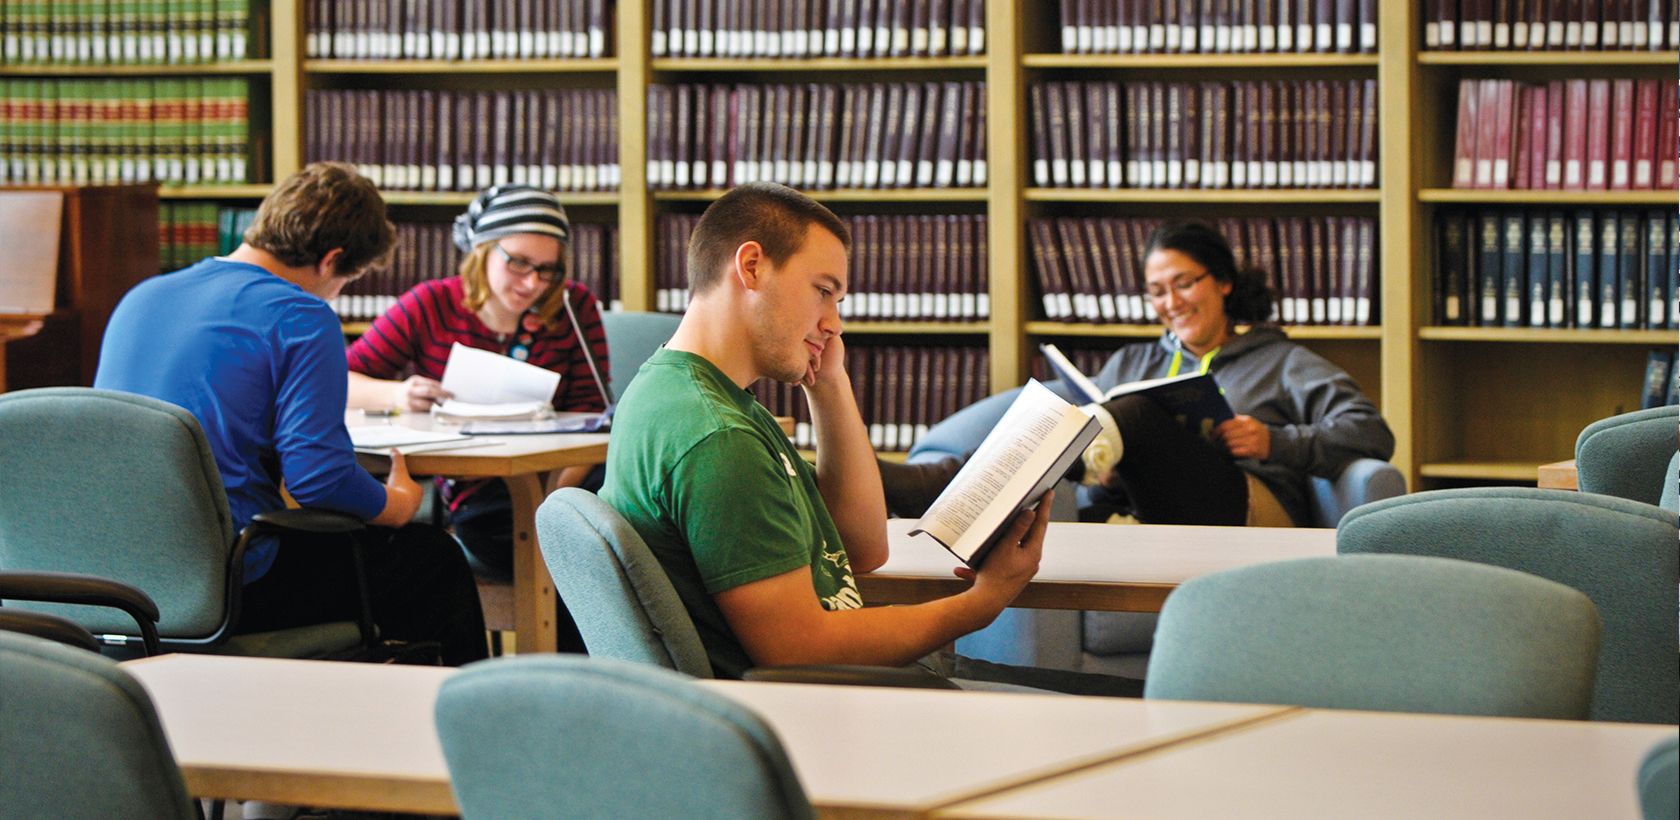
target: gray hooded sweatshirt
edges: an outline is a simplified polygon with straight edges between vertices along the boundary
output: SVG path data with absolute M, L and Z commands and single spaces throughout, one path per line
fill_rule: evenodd
M 1235 412 L 1251 416 L 1271 428 L 1271 452 L 1268 460 L 1239 459 L 1235 465 L 1264 482 L 1298 526 L 1310 523 L 1308 476 L 1334 478 L 1351 462 L 1361 457 L 1389 460 L 1395 448 L 1395 438 L 1378 411 L 1347 373 L 1313 352 L 1293 342 L 1277 327 L 1257 327 L 1227 341 L 1213 358 L 1209 368 Z M 1103 391 L 1127 382 L 1167 376 L 1179 342 L 1169 330 L 1156 342 L 1125 345 L 1107 361 L 1094 380 Z M 1199 358 L 1185 350 L 1180 373 L 1194 373 L 1199 366 Z

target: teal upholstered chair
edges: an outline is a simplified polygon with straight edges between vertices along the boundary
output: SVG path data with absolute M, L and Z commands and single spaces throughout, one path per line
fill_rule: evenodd
M 602 313 L 602 321 L 611 355 L 610 382 L 614 394 L 621 397 L 643 363 L 662 345 L 669 341 L 680 323 L 682 316 L 673 314 L 638 312 L 608 311 Z
M 560 597 L 566 601 L 590 655 L 653 665 L 700 677 L 712 677 L 712 667 L 695 628 L 663 568 L 637 532 L 611 506 L 593 494 L 577 488 L 563 488 L 550 495 L 537 510 L 538 542 Z
M 532 656 L 475 663 L 442 684 L 436 707 L 438 733 L 463 818 L 586 817 L 813 818 L 810 804 L 774 732 L 753 712 L 671 671 L 607 659 L 572 656 Z
M 1338 556 L 1261 564 L 1194 578 L 1174 591 L 1163 608 L 1145 686 L 1145 698 L 1291 704 L 1305 707 L 1565 719 L 1584 719 L 1590 706 L 1601 624 L 1588 597 L 1561 584 L 1511 570 L 1461 561 L 1413 556 Z
M 1089 671 L 1138 678 L 1144 675 L 1156 622 L 1153 614 L 1016 609 L 1011 607 L 986 628 L 957 641 L 957 650 L 963 654 L 1000 663 Z M 1405 477 L 1389 463 L 1376 459 L 1357 459 L 1334 478 L 1312 477 L 1308 495 L 1316 527 L 1334 527 L 1347 511 L 1367 502 L 1405 494 Z M 907 455 L 908 462 L 928 461 L 971 453 L 1007 410 L 1019 389 L 1008 390 L 970 405 L 932 427 Z M 1062 502 L 1075 500 L 1082 490 L 1067 493 L 1065 487 L 1058 490 L 1056 520 L 1076 520 Z M 1066 399 L 1071 397 L 1058 381 L 1046 385 Z
M 0 395 L 0 597 L 8 607 L 37 609 L 74 620 L 109 643 L 145 644 L 149 653 L 159 649 L 307 658 L 354 649 L 375 638 L 370 618 L 258 634 L 230 635 L 238 611 L 245 545 L 257 534 L 291 528 L 350 533 L 364 525 L 344 514 L 310 510 L 286 510 L 265 514 L 243 532 L 235 534 L 219 471 L 201 426 L 189 412 L 165 402 L 135 394 L 85 388 L 43 388 Z
M 93 635 L 80 625 L 67 619 L 45 613 L 18 609 L 14 607 L 0 607 L 0 631 L 12 632 L 44 639 L 96 653 L 101 652 L 101 646 Z
M 1671 737 L 1654 746 L 1641 763 L 1638 775 L 1638 783 L 1643 820 L 1680 820 L 1680 748 L 1680 738 Z
M 1573 587 L 1591 598 L 1603 619 L 1604 633 L 1592 718 L 1605 720 L 1676 723 L 1680 680 L 1675 649 L 1677 632 L 1676 591 L 1680 578 L 1676 546 L 1680 533 L 1674 514 L 1653 506 L 1606 495 L 1528 488 L 1465 488 L 1421 493 L 1371 504 L 1349 513 L 1337 531 L 1337 546 L 1340 553 L 1399 553 L 1463 559 L 1519 570 Z
M 198 818 L 198 809 L 189 796 L 152 703 L 144 689 L 112 661 L 94 654 L 25 635 L 0 631 L 0 817 L 106 818 L 123 817 Z
M 1680 428 L 1680 409 L 1670 406 L 1636 411 L 1595 421 L 1582 430 L 1577 439 L 1575 450 L 1579 487 L 1582 492 L 1607 494 L 1655 505 L 1659 504 L 1666 493 L 1672 494 L 1676 481 L 1677 432 Z

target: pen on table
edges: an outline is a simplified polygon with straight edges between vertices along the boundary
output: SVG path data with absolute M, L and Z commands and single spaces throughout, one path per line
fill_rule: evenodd
M 399 408 L 380 408 L 376 409 L 363 409 L 364 416 L 371 417 L 393 417 L 399 415 L 401 411 Z

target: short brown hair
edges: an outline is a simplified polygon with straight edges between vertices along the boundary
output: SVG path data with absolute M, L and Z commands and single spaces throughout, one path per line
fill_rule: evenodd
M 463 255 L 457 270 L 463 282 L 463 302 L 468 311 L 477 312 L 488 300 L 491 293 L 487 275 L 488 257 L 497 243 L 491 241 L 474 247 L 472 251 Z M 570 243 L 559 241 L 561 275 L 553 281 L 535 303 L 535 310 L 545 325 L 552 329 L 557 327 L 563 307 L 563 298 L 570 281 Z M 543 237 L 549 234 L 536 234 Z
M 690 289 L 695 294 L 706 292 L 723 279 L 725 269 L 740 246 L 747 241 L 757 241 L 772 264 L 781 265 L 804 245 L 807 229 L 814 223 L 831 232 L 848 251 L 851 241 L 848 229 L 830 210 L 795 189 L 774 183 L 756 182 L 741 185 L 726 193 L 707 208 L 695 228 L 688 243 L 687 256 Z
M 395 243 L 395 229 L 386 217 L 386 206 L 375 185 L 347 163 L 319 162 L 310 164 L 280 182 L 262 202 L 252 225 L 244 232 L 245 243 L 269 253 L 290 267 L 312 267 L 336 247 L 343 251 L 336 264 L 335 276 L 349 276 L 386 262 Z

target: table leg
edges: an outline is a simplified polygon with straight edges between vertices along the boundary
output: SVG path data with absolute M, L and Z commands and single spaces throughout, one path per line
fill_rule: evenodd
M 536 510 L 543 499 L 548 477 L 542 474 L 525 474 L 504 479 L 511 495 L 513 520 L 514 619 L 518 653 L 556 652 L 556 597 L 553 582 L 537 545 L 535 529 Z

